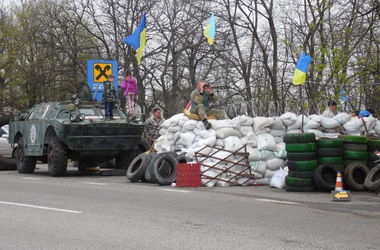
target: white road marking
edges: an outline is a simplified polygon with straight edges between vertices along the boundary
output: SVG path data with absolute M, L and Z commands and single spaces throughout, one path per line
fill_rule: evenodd
M 287 204 L 291 204 L 295 205 L 300 203 L 293 202 L 283 201 L 278 200 L 264 199 L 255 199 L 259 201 L 269 202 L 276 203 Z
M 39 180 L 42 178 L 32 177 L 22 177 L 22 179 L 27 180 Z
M 0 204 L 11 205 L 25 207 L 41 209 L 56 211 L 61 212 L 73 213 L 78 214 L 82 213 L 82 211 L 72 210 L 63 209 L 50 207 L 40 206 L 33 205 L 29 204 L 17 203 L 12 202 L 0 201 Z
M 108 185 L 107 183 L 103 183 L 93 182 L 82 182 L 85 184 L 95 185 L 99 185 L 103 186 Z
M 163 191 L 172 192 L 185 193 L 189 193 L 192 191 L 183 190 L 169 189 L 160 189 Z

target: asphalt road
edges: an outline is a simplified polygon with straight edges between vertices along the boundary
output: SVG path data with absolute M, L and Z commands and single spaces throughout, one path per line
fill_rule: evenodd
M 74 171 L 69 173 L 68 177 L 54 178 L 48 176 L 46 165 L 39 165 L 35 175 L 23 175 L 13 171 L 0 172 L 0 249 L 380 249 L 380 196 L 368 193 L 353 193 L 351 202 L 341 203 L 332 202 L 330 193 L 291 193 L 267 187 L 177 188 L 138 183 L 129 183 L 124 176 L 114 176 L 115 172 L 104 171 L 103 176 L 91 175 L 80 175 Z

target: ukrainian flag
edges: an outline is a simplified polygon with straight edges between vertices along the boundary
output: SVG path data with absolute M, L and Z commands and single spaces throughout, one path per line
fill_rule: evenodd
M 143 52 L 146 45 L 146 14 L 144 14 L 139 25 L 135 31 L 130 35 L 124 39 L 124 42 L 128 44 L 135 50 L 136 50 L 136 56 L 138 64 L 139 65 L 140 65 Z
M 216 15 L 212 14 L 209 20 L 208 24 L 205 29 L 204 31 L 204 35 L 207 39 L 209 45 L 211 46 L 214 42 L 215 35 L 216 29 L 215 16 Z
M 298 85 L 302 84 L 306 82 L 306 74 L 309 65 L 312 60 L 312 57 L 307 55 L 307 53 L 303 53 L 300 57 L 299 59 L 294 73 L 293 82 L 294 85 Z

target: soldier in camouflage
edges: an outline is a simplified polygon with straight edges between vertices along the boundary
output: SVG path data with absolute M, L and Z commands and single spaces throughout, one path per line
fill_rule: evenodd
M 154 107 L 152 116 L 146 120 L 145 124 L 145 128 L 144 133 L 145 137 L 151 142 L 149 143 L 153 143 L 153 141 L 159 137 L 159 131 L 161 124 L 166 120 L 162 117 L 161 116 L 161 109 L 159 108 L 155 108 Z
M 210 104 L 210 102 L 216 102 L 218 98 L 214 94 L 212 90 L 212 87 L 204 82 L 199 82 L 197 86 L 197 89 L 192 92 L 191 97 L 191 107 L 190 112 L 199 115 L 204 125 L 204 126 L 207 130 L 211 128 L 211 124 L 207 121 L 207 116 L 216 116 L 218 120 L 219 119 L 224 119 L 225 117 L 225 112 L 222 110 L 215 109 L 211 109 L 209 108 Z
M 116 96 L 116 92 L 113 81 L 114 81 L 114 77 L 111 73 L 107 78 L 107 82 L 106 80 L 103 85 L 104 86 L 102 100 L 104 102 L 105 106 L 105 119 L 113 119 L 113 111 L 114 101 L 115 103 L 117 99 Z

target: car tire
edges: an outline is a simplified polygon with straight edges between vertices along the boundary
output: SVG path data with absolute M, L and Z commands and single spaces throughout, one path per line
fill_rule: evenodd
M 369 172 L 369 170 L 367 166 L 359 162 L 353 162 L 345 167 L 344 176 L 345 183 L 349 188 L 350 190 L 357 191 L 362 191 L 366 189 L 365 186 L 365 180 Z
M 287 152 L 315 152 L 316 150 L 316 143 L 312 142 L 313 143 L 289 143 L 285 145 L 285 148 Z
M 151 175 L 152 173 L 152 178 L 157 184 L 164 185 L 171 185 L 174 181 L 175 183 L 176 173 L 176 164 L 178 163 L 176 159 L 172 155 L 166 154 L 162 154 L 153 164 L 152 170 Z
M 312 178 L 300 178 L 296 177 L 286 176 L 285 179 L 285 183 L 286 185 L 297 186 L 306 186 L 313 185 L 313 181 Z
M 288 176 L 292 177 L 301 178 L 312 178 L 313 176 L 314 171 L 290 171 L 289 169 L 288 174 Z
M 368 142 L 368 138 L 365 136 L 351 136 L 347 135 L 342 137 L 344 143 L 361 143 L 366 144 Z
M 318 190 L 328 192 L 335 189 L 337 173 L 341 170 L 337 166 L 326 164 L 320 164 L 314 172 L 313 177 L 314 182 Z
M 317 168 L 318 162 L 315 160 L 311 160 L 309 161 L 288 161 L 287 163 L 289 170 L 294 171 L 313 171 Z
M 25 156 L 24 148 L 24 144 L 23 137 L 20 137 L 18 143 L 17 149 L 16 158 L 17 169 L 19 173 L 33 173 L 35 169 L 37 158 L 38 157 L 30 156 Z
M 56 177 L 61 176 L 65 176 L 67 171 L 67 159 L 66 148 L 62 141 L 57 137 L 53 137 L 50 141 L 49 145 L 48 146 L 48 168 L 50 176 Z
M 317 151 L 317 156 L 320 157 L 338 157 L 336 156 L 342 157 L 343 153 L 343 150 L 340 148 L 318 148 Z
M 380 188 L 380 164 L 378 164 L 371 169 L 367 175 L 367 176 L 365 180 L 365 186 L 368 190 L 373 192 L 379 190 Z
M 133 182 L 137 182 L 144 176 L 146 168 L 149 163 L 151 159 L 151 156 L 147 154 L 143 153 L 142 153 L 133 159 L 133 160 L 130 164 L 126 172 L 126 176 L 129 181 Z
M 17 164 L 15 159 L 11 158 L 6 158 L 2 156 L 0 156 L 0 170 L 17 170 Z
M 317 147 L 318 148 L 341 148 L 343 143 L 344 142 L 340 139 L 320 139 L 316 141 Z
M 304 186 L 299 186 L 285 185 L 285 189 L 286 191 L 295 192 L 311 192 L 315 190 L 315 186 L 314 185 Z
M 368 142 L 368 147 L 376 149 L 380 149 L 380 140 L 373 140 L 369 139 Z
M 302 143 L 315 142 L 315 134 L 313 133 L 301 133 L 299 134 L 285 134 L 283 138 L 283 141 L 286 143 Z
M 337 164 L 341 165 L 345 162 L 343 162 L 343 157 L 339 156 L 341 157 L 319 157 L 318 159 L 318 163 L 321 164 Z
M 159 158 L 160 154 L 156 153 L 152 153 L 151 155 L 151 159 L 147 166 L 146 171 L 145 169 L 144 177 L 146 181 L 146 182 L 151 183 L 155 183 L 155 182 L 152 178 L 152 172 L 153 166 L 155 161 Z
M 344 143 L 343 145 L 343 149 L 345 150 L 362 151 L 367 151 L 368 147 L 367 148 L 367 144 L 357 143 Z
M 367 161 L 368 159 L 368 154 L 366 150 L 365 152 L 361 151 L 345 150 L 344 153 L 344 159 L 346 160 L 350 160 Z
M 316 158 L 316 153 L 314 152 L 304 152 L 302 153 L 287 153 L 287 159 L 291 161 L 306 161 L 315 160 Z

